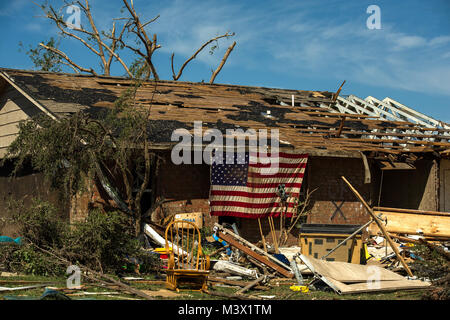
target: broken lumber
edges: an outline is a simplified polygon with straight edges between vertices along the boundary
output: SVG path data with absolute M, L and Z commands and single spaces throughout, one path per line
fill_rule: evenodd
M 399 208 L 381 207 L 374 207 L 373 209 L 376 211 L 398 212 L 400 213 L 413 214 L 428 215 L 441 216 L 445 216 L 449 217 L 450 213 L 449 212 L 429 211 L 410 209 Z
M 213 268 L 214 270 L 227 272 L 232 274 L 236 274 L 242 276 L 250 277 L 255 279 L 259 276 L 258 275 L 256 270 L 252 270 L 238 265 L 229 261 L 219 260 L 214 264 Z
M 273 256 L 267 253 L 263 250 L 254 245 L 245 239 L 227 229 L 223 228 L 224 227 L 219 224 L 215 223 L 215 226 L 220 232 L 221 230 L 222 234 L 228 235 L 240 242 L 258 254 L 263 256 L 265 257 L 276 264 L 283 267 L 285 269 L 292 273 L 292 269 L 287 265 Z
M 209 276 L 208 279 L 208 281 L 216 283 L 221 283 L 233 286 L 244 287 L 248 285 L 249 283 L 248 281 L 232 280 L 217 277 L 213 277 Z M 254 289 L 261 290 L 265 290 L 269 289 L 269 287 L 260 285 L 256 285 L 254 288 Z
M 250 283 L 243 288 L 237 291 L 236 294 L 243 294 L 245 292 L 249 290 L 258 284 L 266 280 L 267 276 L 264 275 L 255 280 Z
M 431 214 L 431 212 L 425 213 L 419 211 L 417 212 L 407 212 L 379 210 L 375 210 L 374 213 L 381 216 L 382 219 L 387 221 L 385 228 L 390 233 L 402 234 L 421 235 L 429 237 L 450 238 L 450 216 L 447 212 L 442 215 L 442 213 Z M 374 225 L 369 230 L 370 234 L 374 235 L 378 232 L 378 228 Z
M 229 247 L 229 245 L 225 245 L 227 246 L 224 246 L 216 250 L 210 254 L 208 255 L 211 257 L 217 254 L 218 253 L 219 253 L 223 251 L 227 248 Z
M 263 299 L 258 297 L 252 296 L 248 296 L 237 294 L 229 294 L 221 292 L 205 290 L 204 292 L 207 294 L 214 296 L 222 297 L 227 298 L 242 300 L 263 300 Z
M 350 183 L 344 176 L 340 177 L 342 178 L 362 204 L 364 205 L 366 209 L 378 226 L 398 258 L 408 274 L 412 277 L 413 277 L 413 275 L 409 267 L 404 260 L 400 253 L 398 249 L 389 235 L 384 226 L 380 221 L 373 211 L 358 192 Z
M 0 292 L 7 292 L 14 291 L 27 290 L 39 288 L 43 287 L 47 287 L 47 286 L 51 285 L 51 283 L 47 283 L 45 284 L 40 284 L 31 286 L 13 287 L 0 287 Z
M 242 244 L 233 238 L 229 235 L 224 234 L 221 232 L 217 232 L 218 237 L 222 239 L 228 243 L 229 244 L 235 247 L 246 254 L 252 257 L 271 268 L 280 273 L 286 277 L 291 278 L 294 276 L 293 273 L 286 270 L 281 267 L 265 257 L 257 253 L 251 249 Z

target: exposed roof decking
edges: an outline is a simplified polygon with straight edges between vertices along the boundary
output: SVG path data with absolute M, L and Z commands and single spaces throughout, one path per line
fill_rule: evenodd
M 173 129 L 185 128 L 193 132 L 193 121 L 203 121 L 203 128 L 217 128 L 224 132 L 228 129 L 279 129 L 280 140 L 287 142 L 294 148 L 312 148 L 334 150 L 365 151 L 375 151 L 396 153 L 411 152 L 426 152 L 450 148 L 449 138 L 450 128 L 446 125 L 435 127 L 428 121 L 426 126 L 407 121 L 412 118 L 393 116 L 388 120 L 382 118 L 383 113 L 373 108 L 369 111 L 370 102 L 363 100 L 367 105 L 362 107 L 362 102 L 355 98 L 351 101 L 339 96 L 335 105 L 332 92 L 306 91 L 214 84 L 166 81 L 147 81 L 138 89 L 136 99 L 137 104 L 146 107 L 152 105 L 150 123 L 156 127 L 154 143 L 171 145 L 170 136 Z M 134 82 L 124 78 L 105 77 L 0 69 L 12 79 L 14 83 L 52 113 L 59 117 L 82 110 L 99 110 L 112 107 L 115 100 Z M 290 106 L 294 94 L 295 107 Z M 395 103 L 385 99 L 383 103 Z M 402 113 L 407 111 L 404 107 Z

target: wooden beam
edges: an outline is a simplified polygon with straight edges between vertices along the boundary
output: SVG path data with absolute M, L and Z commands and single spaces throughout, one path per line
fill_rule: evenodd
M 213 225 L 218 228 L 218 230 L 225 234 L 227 234 L 231 236 L 251 249 L 261 255 L 264 256 L 275 263 L 283 267 L 287 270 L 291 272 L 293 272 L 292 271 L 291 267 L 285 264 L 271 255 L 265 252 L 260 248 L 254 245 L 245 239 L 236 234 L 229 230 L 224 228 L 220 224 L 216 223 Z
M 443 216 L 449 216 L 450 218 L 450 214 L 449 212 L 445 212 L 427 211 L 421 210 L 407 209 L 399 208 L 379 207 L 372 208 L 376 211 L 381 211 L 396 212 L 410 214 L 428 215 Z
M 247 285 L 243 288 L 237 291 L 236 294 L 242 294 L 247 291 L 249 290 L 258 284 L 263 281 L 268 277 L 264 275 L 262 276 L 261 276 Z
M 387 221 L 385 228 L 390 233 L 402 234 L 419 235 L 433 237 L 450 238 L 450 215 L 438 215 L 398 212 L 380 211 L 374 210 L 375 215 L 380 215 L 382 219 Z M 377 228 L 374 224 L 369 230 L 369 234 L 375 234 L 378 232 Z
M 288 271 L 261 255 L 260 255 L 244 245 L 240 243 L 232 237 L 223 233 L 218 230 L 217 236 L 232 246 L 236 247 L 236 248 L 255 259 L 288 278 L 293 278 L 294 274 Z
M 394 243 L 386 229 L 383 224 L 379 220 L 368 204 L 367 204 L 363 198 L 344 176 L 341 177 L 344 181 L 349 187 L 355 195 L 364 206 L 368 212 L 372 217 L 372 218 L 376 223 L 380 229 L 393 250 L 403 266 L 407 272 L 409 276 L 413 277 L 413 275 L 410 269 L 401 255 L 397 247 Z
M 371 174 L 370 169 L 367 158 L 365 154 L 361 152 L 361 156 L 363 161 L 365 176 L 365 178 L 364 183 L 367 184 L 371 183 Z

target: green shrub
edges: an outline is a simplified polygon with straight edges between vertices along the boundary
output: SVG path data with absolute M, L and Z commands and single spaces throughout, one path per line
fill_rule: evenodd
M 33 199 L 31 206 L 27 208 L 21 202 L 11 202 L 9 205 L 9 209 L 12 213 L 13 219 L 19 227 L 19 232 L 22 237 L 40 247 L 47 248 L 60 248 L 63 244 L 68 231 L 68 225 L 58 216 L 57 211 L 53 205 L 47 202 L 37 199 Z
M 123 213 L 117 212 L 113 212 L 103 213 L 98 210 L 92 210 L 85 222 L 74 225 L 67 242 L 72 259 L 74 258 L 82 264 L 92 268 L 99 269 L 105 272 L 117 272 L 127 257 L 137 255 L 140 248 L 139 242 L 134 239 L 134 230 L 132 224 L 124 217 Z
M 31 245 L 27 244 L 21 246 L 13 244 L 5 244 L 0 246 L 0 262 L 7 271 L 28 274 L 39 276 L 59 276 L 64 275 L 65 269 L 62 265 L 56 264 L 46 255 L 34 249 Z
M 15 221 L 19 227 L 19 231 L 24 243 L 22 246 L 7 245 L 0 247 L 0 264 L 9 271 L 40 275 L 57 275 L 64 271 L 63 265 L 55 258 L 40 251 L 36 246 L 52 252 L 76 265 L 80 264 L 97 271 L 108 273 L 115 273 L 122 271 L 122 267 L 133 258 L 142 261 L 140 270 L 149 270 L 158 264 L 157 260 L 142 250 L 139 241 L 135 240 L 134 226 L 131 220 L 121 212 L 111 212 L 105 213 L 98 210 L 90 210 L 86 221 L 70 225 L 59 216 L 54 206 L 46 202 L 34 200 L 28 209 L 18 202 L 12 203 L 9 208 Z

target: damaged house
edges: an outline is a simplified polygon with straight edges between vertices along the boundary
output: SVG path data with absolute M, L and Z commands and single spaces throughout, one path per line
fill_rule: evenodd
M 183 128 L 195 136 L 194 121 L 202 121 L 202 130 L 217 129 L 225 134 L 227 129 L 278 130 L 280 152 L 307 156 L 298 186 L 300 198 L 311 192 L 308 213 L 300 222 L 312 225 L 362 225 L 371 219 L 365 209 L 340 177 L 345 176 L 361 194 L 371 207 L 401 208 L 424 211 L 450 211 L 450 161 L 446 150 L 450 149 L 450 126 L 411 109 L 390 98 L 379 100 L 373 97 L 362 99 L 352 95 L 343 97 L 339 93 L 280 89 L 230 85 L 166 81 L 148 81 L 137 90 L 137 101 L 142 105 L 152 106 L 149 122 L 155 129 L 151 144 L 152 151 L 158 154 L 158 168 L 151 180 L 151 192 L 146 193 L 144 201 L 148 210 L 154 203 L 161 203 L 154 212 L 150 212 L 149 219 L 157 223 L 174 213 L 202 213 L 204 225 L 211 227 L 217 222 L 235 222 L 240 235 L 251 242 L 258 242 L 261 238 L 258 220 L 233 214 L 216 216 L 210 207 L 212 179 L 212 167 L 207 164 L 174 164 L 171 158 L 172 149 L 180 142 L 171 140 L 172 133 Z M 111 108 L 116 100 L 131 84 L 131 80 L 125 78 L 0 69 L 0 158 L 4 157 L 7 148 L 17 135 L 19 122 L 41 114 L 56 119 L 84 110 L 99 108 Z M 0 171 L 0 207 L 4 207 L 9 197 L 28 200 L 35 195 L 55 203 L 70 221 L 83 220 L 89 204 L 112 201 L 99 183 L 69 203 L 61 203 L 57 196 L 48 190 L 41 174 L 30 169 L 23 172 L 13 180 L 9 178 L 11 167 L 7 164 Z M 299 228 L 295 227 L 290 232 L 287 244 L 298 244 Z M 270 240 L 270 227 L 266 220 L 262 221 L 262 234 Z M 3 232 L 15 233 L 13 226 Z M 275 215 L 274 224 L 279 225 L 279 218 Z

